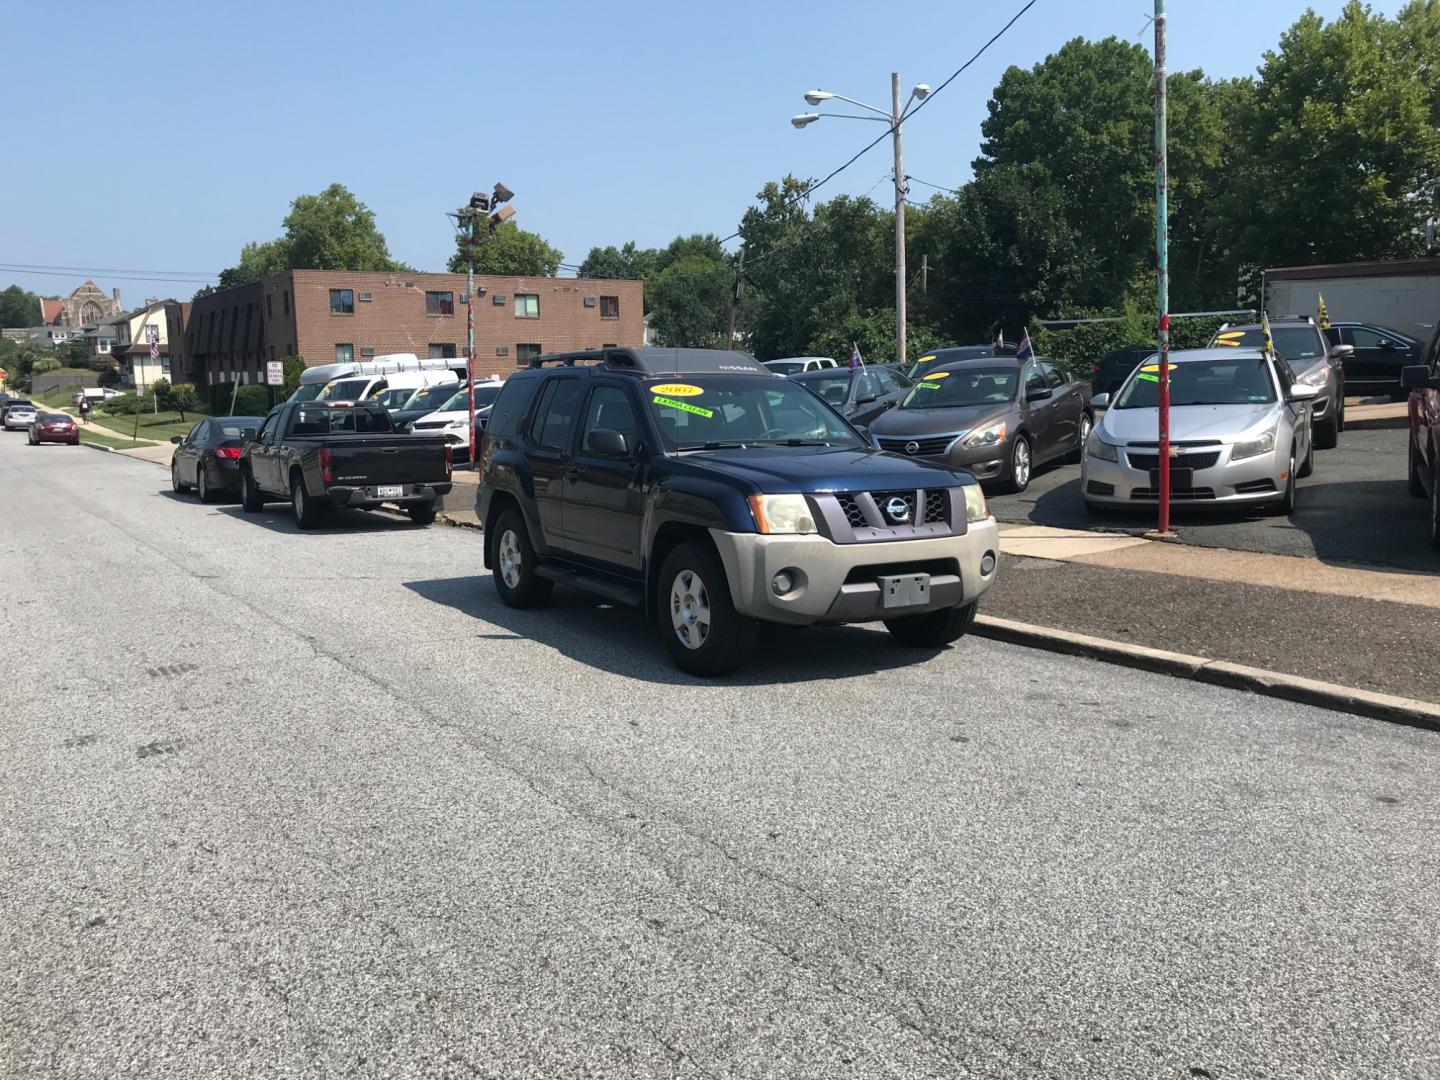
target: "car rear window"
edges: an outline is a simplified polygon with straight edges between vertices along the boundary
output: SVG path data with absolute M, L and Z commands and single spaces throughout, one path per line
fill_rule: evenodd
M 532 376 L 515 376 L 505 382 L 492 410 L 488 432 L 493 437 L 511 438 L 517 434 L 520 424 L 527 413 L 543 380 Z
M 539 447 L 550 450 L 563 450 L 567 445 L 575 423 L 578 405 L 583 387 L 580 378 L 557 378 L 548 381 L 538 410 L 531 427 L 531 435 Z
M 298 435 L 359 434 L 387 434 L 393 431 L 388 413 L 382 410 L 310 407 L 301 406 L 297 411 L 291 427 L 291 434 Z

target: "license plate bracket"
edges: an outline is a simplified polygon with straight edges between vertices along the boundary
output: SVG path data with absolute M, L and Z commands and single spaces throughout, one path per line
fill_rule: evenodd
M 930 575 L 926 573 L 881 576 L 877 579 L 881 590 L 882 608 L 888 609 L 920 606 L 928 603 L 930 596 Z
M 404 490 L 403 485 L 381 485 L 376 488 L 377 498 L 398 498 L 404 495 Z
M 1190 491 L 1193 487 L 1193 469 L 1172 467 L 1170 471 L 1170 491 Z M 1150 487 L 1157 492 L 1160 488 L 1160 469 L 1149 469 Z

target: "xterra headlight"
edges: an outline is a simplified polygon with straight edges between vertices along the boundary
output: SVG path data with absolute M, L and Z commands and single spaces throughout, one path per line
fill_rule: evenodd
M 772 535 L 797 534 L 812 534 L 818 531 L 806 497 L 799 494 L 761 495 L 747 497 L 759 532 Z

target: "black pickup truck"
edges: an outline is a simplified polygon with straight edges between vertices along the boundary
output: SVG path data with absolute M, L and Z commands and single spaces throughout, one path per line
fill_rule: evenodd
M 443 437 L 396 434 L 388 412 L 377 401 L 342 404 L 313 402 L 284 403 L 268 415 L 254 438 L 243 447 L 240 464 L 241 501 L 244 511 L 258 513 L 266 501 L 290 500 L 299 528 L 315 528 L 326 508 L 340 506 L 369 510 L 388 503 L 401 505 L 416 524 L 427 525 L 435 519 L 437 500 L 451 489 L 451 452 Z
M 759 622 L 804 625 L 882 621 L 899 642 L 932 649 L 955 641 L 969 629 L 980 597 L 996 579 L 998 528 L 973 477 L 944 465 L 879 451 L 826 402 L 791 379 L 776 376 L 744 353 L 695 349 L 615 349 L 541 357 L 507 379 L 484 433 L 476 511 L 486 530 L 485 560 L 501 600 L 512 608 L 542 605 L 560 582 L 648 611 L 678 667 L 697 675 L 717 675 L 736 669 L 753 649 Z

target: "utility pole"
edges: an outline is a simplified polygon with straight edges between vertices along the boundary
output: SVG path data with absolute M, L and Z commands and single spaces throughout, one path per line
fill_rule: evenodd
M 922 293 L 928 295 L 928 252 L 922 256 Z
M 743 283 L 743 265 L 744 251 L 743 246 L 738 255 L 738 260 L 735 275 L 729 319 L 727 348 L 733 349 L 735 340 L 738 309 L 740 301 Z
M 891 120 L 894 149 L 895 211 L 895 275 L 897 336 L 895 361 L 901 371 L 906 364 L 906 339 L 907 335 L 905 222 L 904 207 L 905 175 L 903 165 L 902 129 L 903 110 L 900 87 L 900 73 L 892 72 L 892 109 Z
M 1159 367 L 1158 376 L 1158 534 L 1170 534 L 1171 495 L 1170 490 L 1170 424 L 1168 253 L 1168 204 L 1166 0 L 1154 0 L 1155 51 L 1155 118 L 1158 315 L 1157 323 Z

